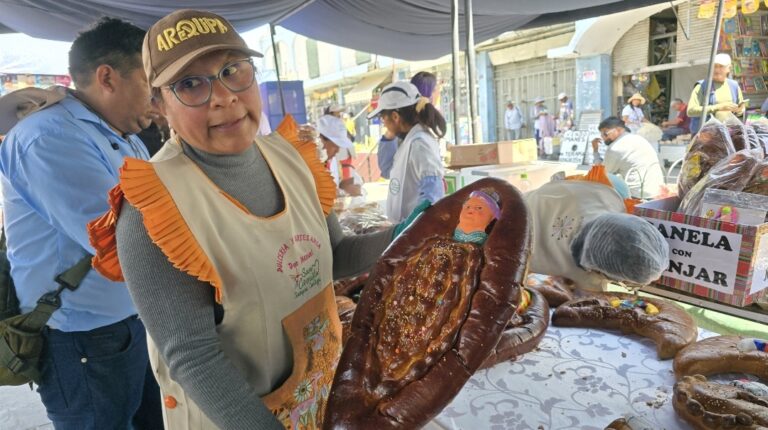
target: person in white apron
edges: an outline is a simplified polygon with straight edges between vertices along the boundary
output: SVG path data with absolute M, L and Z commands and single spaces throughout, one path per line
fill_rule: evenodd
M 442 116 L 426 97 L 421 96 L 415 85 L 405 81 L 391 83 L 383 89 L 377 107 L 367 118 L 380 116 L 382 124 L 402 139 L 396 152 L 390 175 L 389 191 L 386 206 L 386 215 L 394 224 L 405 220 L 422 201 L 433 203 L 444 196 L 443 169 L 437 138 L 444 137 L 446 124 Z
M 288 116 L 270 136 L 257 136 L 262 104 L 251 57 L 262 55 L 248 47 L 229 22 L 214 13 L 184 9 L 167 15 L 150 28 L 144 41 L 143 62 L 156 104 L 177 134 L 150 162 L 128 158 L 121 171 L 120 184 L 110 192 L 111 211 L 89 224 L 89 233 L 96 252 L 92 265 L 108 279 L 124 279 L 149 334 L 151 363 L 162 392 L 165 429 L 170 430 L 321 428 L 326 403 L 341 348 L 341 331 L 332 284 L 333 276 L 350 276 L 368 269 L 391 240 L 392 230 L 351 238 L 344 237 L 331 210 L 336 191 L 332 178 L 317 157 L 315 142 L 299 138 L 298 125 Z
M 529 267 L 530 272 L 567 278 L 575 282 L 577 288 L 592 291 L 605 291 L 608 281 L 617 281 L 635 285 L 644 285 L 658 278 L 668 265 L 668 245 L 664 238 L 651 224 L 639 217 L 626 214 L 627 202 L 616 190 L 606 174 L 603 166 L 594 166 L 587 176 L 579 180 L 559 180 L 548 183 L 526 194 L 525 199 L 532 221 L 532 245 Z
M 353 148 L 353 142 L 349 139 L 347 129 L 343 121 L 337 117 L 332 115 L 323 115 L 318 119 L 317 126 L 317 130 L 325 152 L 327 157 L 326 164 L 337 186 L 346 194 L 352 196 L 362 196 L 363 192 L 362 187 L 363 183 L 362 179 L 353 168 L 350 169 L 352 174 L 350 178 L 342 178 L 342 170 L 339 165 L 339 155 L 342 150 L 348 150 Z

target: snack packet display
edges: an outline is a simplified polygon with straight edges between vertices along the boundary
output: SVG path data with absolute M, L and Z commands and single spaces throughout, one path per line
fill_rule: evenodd
M 704 124 L 689 146 L 678 179 L 678 196 L 683 200 L 686 195 L 701 179 L 705 177 L 711 168 L 726 157 L 736 152 L 727 127 L 718 120 L 713 118 Z
M 710 188 L 705 191 L 702 204 L 702 208 L 699 217 L 718 220 L 724 222 L 737 223 L 747 225 L 758 225 L 764 223 L 768 209 L 768 196 L 764 196 L 743 192 L 715 189 Z
M 339 215 L 339 222 L 346 235 L 349 231 L 353 234 L 362 234 L 374 232 L 391 226 L 392 225 L 377 204 L 374 202 L 348 209 Z
M 705 191 L 710 188 L 737 191 L 742 191 L 752 177 L 763 157 L 762 150 L 755 149 L 753 150 L 743 150 L 731 155 L 711 168 L 707 174 L 686 193 L 680 204 L 678 211 L 690 215 L 699 216 Z

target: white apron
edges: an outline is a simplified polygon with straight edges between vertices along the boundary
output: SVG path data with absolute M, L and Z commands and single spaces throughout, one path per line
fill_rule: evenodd
M 289 143 L 276 133 L 257 139 L 257 144 L 269 165 L 284 196 L 285 209 L 274 216 L 263 218 L 252 215 L 241 205 L 218 188 L 182 151 L 177 143 L 168 143 L 152 162 L 155 172 L 172 197 L 179 213 L 215 269 L 221 281 L 220 292 L 224 313 L 223 321 L 217 327 L 223 351 L 256 391 L 263 394 L 265 403 L 287 428 L 319 428 L 341 348 L 341 330 L 332 289 L 332 252 L 326 222 L 316 193 L 313 178 L 304 161 Z M 150 359 L 163 395 L 166 430 L 218 429 L 172 378 L 158 350 L 150 340 Z
M 420 124 L 416 124 L 408 133 L 395 154 L 392 168 L 390 174 L 390 180 L 386 208 L 386 215 L 391 222 L 398 223 L 405 219 L 419 203 L 419 192 L 418 188 L 420 180 L 417 163 L 432 164 L 434 169 L 442 176 L 439 148 L 436 140 L 432 134 Z M 413 142 L 418 138 L 430 143 L 427 147 L 428 154 L 417 154 L 413 152 Z M 419 151 L 424 147 L 420 146 Z
M 623 200 L 615 190 L 605 185 L 587 181 L 567 180 L 569 181 L 553 181 L 525 195 L 525 199 L 532 221 L 532 250 L 529 262 L 529 272 L 568 278 L 574 281 L 580 288 L 595 291 L 603 290 L 605 282 L 603 277 L 583 270 L 576 263 L 571 255 L 570 246 L 577 234 L 586 223 L 605 213 L 625 213 L 625 206 Z

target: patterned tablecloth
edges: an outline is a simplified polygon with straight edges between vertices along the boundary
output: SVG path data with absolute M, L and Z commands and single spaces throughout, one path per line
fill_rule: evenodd
M 617 417 L 640 414 L 658 430 L 690 429 L 688 425 L 676 416 L 672 404 L 672 387 L 675 382 L 671 360 L 658 361 L 654 343 L 648 339 L 633 335 L 622 335 L 618 332 L 591 329 L 550 327 L 538 348 L 515 361 L 498 364 L 492 368 L 477 372 L 454 400 L 433 422 L 446 429 L 463 430 L 487 429 L 491 430 L 556 429 L 602 429 Z M 716 335 L 700 330 L 699 339 Z

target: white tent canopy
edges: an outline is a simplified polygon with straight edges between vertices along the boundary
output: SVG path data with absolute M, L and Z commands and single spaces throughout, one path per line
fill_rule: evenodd
M 450 2 L 443 0 L 199 0 L 178 1 L 155 0 L 0 0 L 0 25 L 39 38 L 71 41 L 81 29 L 102 16 L 112 16 L 128 20 L 145 29 L 161 17 L 178 8 L 193 8 L 209 10 L 226 17 L 242 32 L 268 23 L 279 21 L 280 25 L 311 38 L 354 49 L 409 60 L 430 59 L 451 53 Z M 495 37 L 504 32 L 527 26 L 544 25 L 611 13 L 664 2 L 660 0 L 578 0 L 558 1 L 526 0 L 473 0 L 475 40 L 481 41 Z
M 33 38 L 27 35 L 14 33 L 15 34 L 0 34 L 0 74 L 29 74 L 52 75 L 68 75 L 68 54 L 71 44 L 70 42 L 52 41 Z

